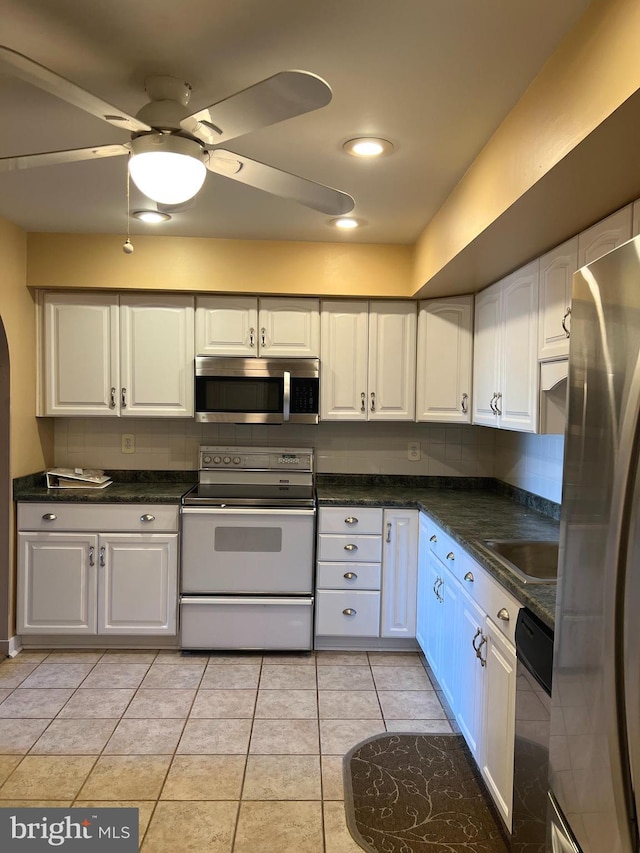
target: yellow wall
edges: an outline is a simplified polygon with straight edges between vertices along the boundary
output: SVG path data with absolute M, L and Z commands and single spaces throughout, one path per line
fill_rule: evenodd
M 640 63 L 637 56 L 640 39 L 640 4 L 635 0 L 595 0 L 580 21 L 570 32 L 476 159 L 434 218 L 428 224 L 417 242 L 412 291 L 416 292 L 506 212 L 586 138 L 640 87 Z
M 139 236 L 133 238 L 135 250 L 131 256 L 122 253 L 122 236 L 32 233 L 28 235 L 28 286 L 38 288 L 166 289 L 181 291 L 194 291 L 346 296 L 399 297 L 409 296 L 413 252 L 411 246 L 230 240 L 230 239 Z

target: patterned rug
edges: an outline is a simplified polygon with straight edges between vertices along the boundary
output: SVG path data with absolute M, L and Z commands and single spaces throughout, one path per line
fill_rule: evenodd
M 506 836 L 483 785 L 474 761 L 461 735 L 384 734 L 372 737 L 355 746 L 344 758 L 345 805 L 348 828 L 359 846 L 372 853 L 504 853 L 508 851 Z

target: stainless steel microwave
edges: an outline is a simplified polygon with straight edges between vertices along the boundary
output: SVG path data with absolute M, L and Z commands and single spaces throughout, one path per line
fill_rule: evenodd
M 318 424 L 319 406 L 319 360 L 310 358 L 290 359 L 264 358 L 228 358 L 212 356 L 201 356 L 195 358 L 195 420 L 202 422 L 282 424 L 286 423 Z

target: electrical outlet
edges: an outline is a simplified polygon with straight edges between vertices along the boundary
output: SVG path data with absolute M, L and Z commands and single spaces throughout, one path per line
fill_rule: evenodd
M 407 458 L 411 461 L 419 461 L 421 458 L 421 448 L 419 442 L 409 442 L 408 447 Z
M 124 454 L 133 454 L 135 451 L 135 434 L 122 434 L 121 439 L 121 452 Z

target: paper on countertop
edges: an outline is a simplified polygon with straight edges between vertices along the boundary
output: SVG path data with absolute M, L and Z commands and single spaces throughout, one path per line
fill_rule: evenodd
M 104 488 L 112 482 L 110 477 L 105 475 L 104 471 L 95 469 L 69 468 L 51 468 L 46 471 L 46 488 Z

